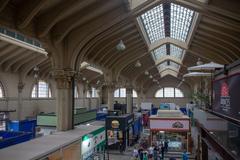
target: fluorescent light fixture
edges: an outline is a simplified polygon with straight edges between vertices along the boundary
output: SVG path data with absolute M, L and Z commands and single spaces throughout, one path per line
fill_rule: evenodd
M 126 47 L 122 40 L 120 40 L 120 42 L 116 45 L 116 49 L 119 51 L 123 51 L 127 48 Z
M 101 70 L 91 66 L 87 66 L 86 69 L 96 72 L 100 74 L 104 74 L 103 73 Z
M 141 63 L 138 59 L 135 65 L 135 67 L 139 67 L 138 68 L 142 66 L 142 64 Z

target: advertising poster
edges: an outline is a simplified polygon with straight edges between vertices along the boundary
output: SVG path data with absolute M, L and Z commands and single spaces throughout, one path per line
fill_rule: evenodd
M 219 80 L 214 81 L 213 86 L 213 111 L 224 115 L 234 119 L 240 121 L 240 74 L 236 74 L 236 75 L 229 76 Z

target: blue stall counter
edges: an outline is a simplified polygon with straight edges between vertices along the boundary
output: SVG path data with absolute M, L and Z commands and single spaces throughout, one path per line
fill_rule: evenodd
M 25 132 L 21 132 L 5 131 L 0 131 L 0 149 L 13 145 L 24 142 L 29 141 L 31 138 L 32 140 L 32 133 L 28 132 L 29 133 Z
M 7 129 L 8 131 L 12 131 L 19 132 L 19 131 L 24 132 L 31 132 L 32 134 L 32 138 L 35 138 L 35 132 L 36 124 L 36 120 L 24 120 L 20 121 L 9 121 L 7 125 Z

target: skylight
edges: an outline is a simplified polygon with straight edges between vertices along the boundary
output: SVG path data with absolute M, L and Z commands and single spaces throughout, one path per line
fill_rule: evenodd
M 166 45 L 163 45 L 153 51 L 152 53 L 155 61 L 166 55 L 167 51 L 166 53 Z
M 165 38 L 164 20 L 163 7 L 163 5 L 161 4 L 141 15 L 141 19 L 147 33 L 150 43 L 152 43 L 158 40 Z
M 179 69 L 180 65 L 172 61 L 166 61 L 162 63 L 158 66 L 158 70 L 161 70 L 167 68 L 175 68 L 177 71 Z
M 165 44 L 156 49 L 152 51 L 152 55 L 154 60 L 155 60 L 155 62 L 159 59 L 165 56 L 171 56 L 181 60 L 183 56 L 183 51 L 184 51 L 183 49 L 176 46 L 172 44 Z M 168 51 L 167 48 L 170 48 Z
M 187 38 L 188 34 L 192 21 L 194 12 L 191 10 L 186 8 L 179 5 L 177 5 L 173 3 L 171 3 L 171 15 L 170 20 L 171 18 L 170 27 L 170 37 L 174 38 L 175 39 L 180 40 L 185 42 Z
M 172 3 L 164 3 L 155 7 L 141 15 L 140 18 L 144 27 L 150 43 L 151 44 L 166 37 L 170 37 L 181 41 L 186 42 L 188 35 L 189 31 L 191 27 L 194 11 L 176 4 Z
M 182 59 L 183 53 L 183 49 L 171 44 L 170 45 L 170 55 L 175 57 L 179 59 Z

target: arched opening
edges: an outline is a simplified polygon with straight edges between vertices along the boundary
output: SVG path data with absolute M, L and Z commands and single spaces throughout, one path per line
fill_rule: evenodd
M 157 98 L 180 98 L 184 97 L 184 95 L 182 91 L 180 89 L 171 87 L 165 87 L 163 88 L 162 88 L 156 91 L 155 96 Z
M 31 98 L 50 98 L 52 97 L 51 90 L 48 83 L 44 81 L 40 80 L 37 84 L 34 84 L 31 94 Z

